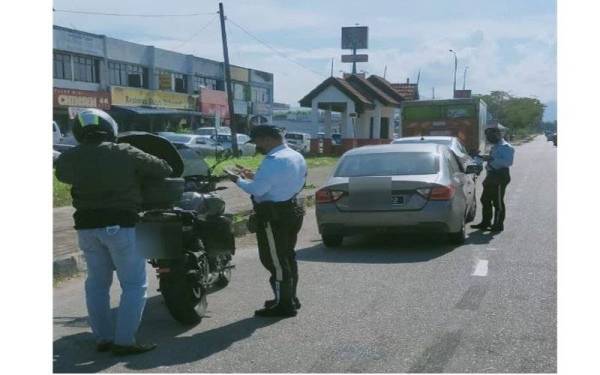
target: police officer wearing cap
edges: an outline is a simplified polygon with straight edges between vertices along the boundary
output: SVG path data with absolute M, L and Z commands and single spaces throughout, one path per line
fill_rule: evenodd
M 254 206 L 256 223 L 256 232 L 260 259 L 262 264 L 270 273 L 270 282 L 274 295 L 274 299 L 265 301 L 264 308 L 256 311 L 254 315 L 269 317 L 294 317 L 301 305 L 296 295 L 298 280 L 298 269 L 295 257 L 295 248 L 298 233 L 302 225 L 304 211 L 295 198 L 305 185 L 307 170 L 306 162 L 301 154 L 291 149 L 284 143 L 282 134 L 276 127 L 265 125 L 254 127 L 250 135 L 258 151 L 266 156 L 255 173 L 238 165 L 238 176 L 232 175 L 231 178 L 242 190 L 251 195 Z
M 504 199 L 506 188 L 511 179 L 509 169 L 513 165 L 514 152 L 514 148 L 502 138 L 502 134 L 498 128 L 487 128 L 485 131 L 486 139 L 492 146 L 489 155 L 479 156 L 488 163 L 486 163 L 486 177 L 483 183 L 483 190 L 481 198 L 482 208 L 482 221 L 478 224 L 472 225 L 472 228 L 485 230 L 488 229 L 494 232 L 502 232 L 504 229 L 504 221 L 506 214 L 506 210 Z

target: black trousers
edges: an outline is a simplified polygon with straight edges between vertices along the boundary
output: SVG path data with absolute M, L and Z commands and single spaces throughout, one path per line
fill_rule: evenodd
M 483 182 L 483 190 L 481 198 L 482 210 L 482 223 L 488 225 L 492 224 L 496 226 L 502 227 L 506 216 L 506 207 L 504 202 L 504 198 L 507 186 L 510 182 L 510 176 L 507 169 L 503 170 L 497 171 L 488 171 L 486 178 Z
M 263 203 L 255 205 L 255 209 L 257 216 L 257 237 L 259 256 L 262 264 L 270 273 L 269 281 L 275 295 L 276 305 L 280 303 L 287 308 L 293 306 L 293 300 L 296 296 L 296 292 L 299 278 L 295 250 L 298 234 L 303 222 L 304 210 L 295 201 L 280 203 Z

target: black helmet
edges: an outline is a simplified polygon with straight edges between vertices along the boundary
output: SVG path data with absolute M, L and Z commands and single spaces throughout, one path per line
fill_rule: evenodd
M 83 143 L 86 139 L 86 138 L 91 139 L 91 137 L 103 141 L 114 141 L 118 131 L 118 125 L 114 119 L 104 111 L 94 108 L 88 108 L 78 112 L 73 129 L 73 133 L 75 138 L 79 143 Z

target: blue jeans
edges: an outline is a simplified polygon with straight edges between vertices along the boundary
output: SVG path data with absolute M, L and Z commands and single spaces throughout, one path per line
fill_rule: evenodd
M 106 342 L 111 341 L 119 345 L 133 345 L 135 341 L 135 335 L 140 323 L 146 300 L 147 283 L 145 258 L 138 253 L 136 246 L 135 229 L 116 226 L 102 228 L 78 230 L 79 245 L 83 252 L 87 265 L 87 278 L 85 283 L 86 301 L 91 328 L 98 342 Z M 114 322 L 111 314 L 109 290 L 112 283 L 114 269 L 117 275 L 122 291 L 116 322 Z

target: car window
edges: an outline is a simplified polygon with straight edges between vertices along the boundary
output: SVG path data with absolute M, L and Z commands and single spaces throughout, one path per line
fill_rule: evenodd
M 387 152 L 385 153 L 361 154 L 351 155 L 344 157 L 336 171 L 335 177 L 382 176 L 415 175 L 436 174 L 439 170 L 439 165 L 438 156 L 432 153 L 424 152 Z
M 190 136 L 176 134 L 165 134 L 162 136 L 172 142 L 185 143 L 187 143 L 193 138 Z

